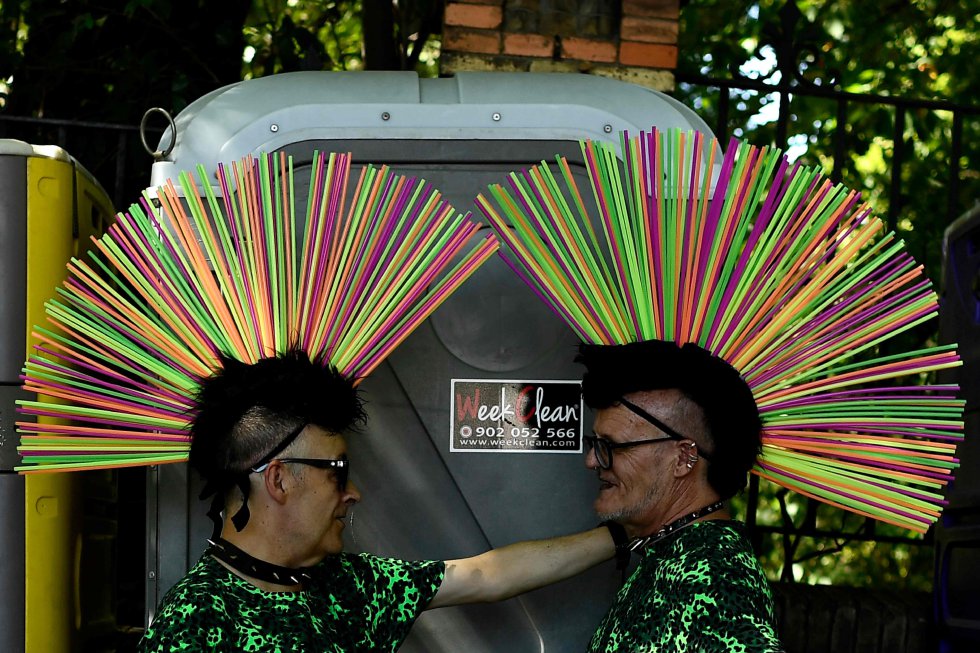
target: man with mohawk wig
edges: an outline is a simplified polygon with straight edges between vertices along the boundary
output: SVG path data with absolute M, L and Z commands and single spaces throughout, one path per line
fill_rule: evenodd
M 200 561 L 168 593 L 140 645 L 140 651 L 314 651 L 343 652 L 396 650 L 422 610 L 458 604 L 501 600 L 581 572 L 613 555 L 614 543 L 607 528 L 543 541 L 518 543 L 463 560 L 411 562 L 343 552 L 342 534 L 349 509 L 362 498 L 359 489 L 348 479 L 352 461 L 348 458 L 345 434 L 366 419 L 354 383 L 323 360 L 312 360 L 302 351 L 294 350 L 250 365 L 230 359 L 223 360 L 220 371 L 202 382 L 192 429 L 190 463 L 208 482 L 204 494 L 215 494 L 216 534 Z
M 769 589 L 739 524 L 730 520 L 723 503 L 744 486 L 748 472 L 829 505 L 924 534 L 945 505 L 941 490 L 958 464 L 954 450 L 963 437 L 963 403 L 954 384 L 920 384 L 927 376 L 962 364 L 953 344 L 885 354 L 879 345 L 937 315 L 938 301 L 920 267 L 856 193 L 828 179 L 821 170 L 790 162 L 779 150 L 732 141 L 717 165 L 718 144 L 708 133 L 652 130 L 633 136 L 622 132 L 619 144 L 584 139 L 580 147 L 591 189 L 581 188 L 566 157 L 513 174 L 475 200 L 508 250 L 502 258 L 581 339 L 585 402 L 596 410 L 595 433 L 586 463 L 600 478 L 597 512 L 623 527 L 620 559 L 639 551 L 642 560 L 593 638 L 591 651 L 778 651 Z
M 742 523 L 732 520 L 724 502 L 743 488 L 761 447 L 761 421 L 749 387 L 731 366 L 696 345 L 652 340 L 623 345 L 581 345 L 578 360 L 588 368 L 583 379 L 583 400 L 595 411 L 594 436 L 586 436 L 591 448 L 585 464 L 597 473 L 600 489 L 594 506 L 600 518 L 620 525 L 623 530 L 618 548 L 623 568 L 633 552 L 640 556 L 639 566 L 623 586 L 591 641 L 590 652 L 639 651 L 773 652 L 782 650 L 776 633 L 772 599 L 768 584 L 746 537 Z
M 34 332 L 41 342 L 26 364 L 24 388 L 40 397 L 19 402 L 22 413 L 46 418 L 18 423 L 24 472 L 73 471 L 190 461 L 205 479 L 217 527 L 212 544 L 196 566 L 170 590 L 140 645 L 141 651 L 394 651 L 422 609 L 461 603 L 498 600 L 569 576 L 613 555 L 613 542 L 606 528 L 558 539 L 512 545 L 464 560 L 413 562 L 343 554 L 341 537 L 348 509 L 362 496 L 350 479 L 345 435 L 364 417 L 355 387 L 497 250 L 497 239 L 446 203 L 426 181 L 397 175 L 385 166 L 364 166 L 351 187 L 351 154 L 313 152 L 304 212 L 293 191 L 294 162 L 281 151 L 180 175 L 159 188 L 115 222 L 98 242 L 91 262 L 73 260 L 59 296 L 45 305 L 51 327 Z

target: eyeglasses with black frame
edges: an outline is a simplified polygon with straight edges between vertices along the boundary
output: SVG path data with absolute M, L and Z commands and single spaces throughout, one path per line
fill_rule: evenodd
M 634 447 L 647 444 L 653 444 L 678 440 L 678 438 L 668 437 L 616 443 L 600 436 L 591 435 L 584 435 L 583 437 L 591 449 L 594 449 L 597 461 L 600 467 L 607 470 L 611 468 L 614 450 Z
M 335 472 L 338 489 L 341 493 L 346 490 L 349 478 L 350 464 L 349 460 L 345 454 L 341 458 L 337 459 L 291 458 L 276 458 L 279 462 L 301 464 L 323 469 L 333 469 Z M 251 469 L 252 473 L 260 473 L 264 471 L 273 460 Z
M 601 468 L 607 470 L 612 467 L 613 455 L 614 450 L 619 449 L 631 448 L 636 446 L 674 441 L 690 440 L 676 431 L 643 409 L 624 398 L 619 398 L 618 403 L 662 431 L 666 437 L 616 443 L 600 436 L 583 436 L 587 443 L 595 452 L 597 462 Z M 701 453 L 701 457 L 708 458 L 705 454 Z

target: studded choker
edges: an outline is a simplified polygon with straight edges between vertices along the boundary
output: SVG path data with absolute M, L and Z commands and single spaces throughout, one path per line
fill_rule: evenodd
M 283 585 L 291 585 L 300 584 L 311 580 L 310 568 L 303 567 L 297 568 L 291 568 L 277 565 L 255 558 L 222 538 L 208 541 L 210 545 L 206 553 L 225 563 L 245 575 L 267 582 Z
M 625 547 L 631 552 L 640 550 L 664 538 L 670 534 L 680 529 L 694 521 L 719 510 L 724 506 L 724 501 L 719 501 L 702 508 L 696 511 L 685 515 L 666 525 L 654 534 L 642 537 L 635 538 L 628 543 Z

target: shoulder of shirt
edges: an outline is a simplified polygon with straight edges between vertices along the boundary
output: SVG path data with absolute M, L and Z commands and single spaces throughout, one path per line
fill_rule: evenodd
M 682 535 L 686 530 L 692 538 L 696 534 L 698 539 L 719 541 L 728 539 L 748 542 L 745 524 L 741 521 L 729 519 L 718 519 L 696 522 L 677 532 Z
M 174 622 L 183 622 L 182 616 L 176 611 L 183 605 L 193 603 L 199 612 L 205 610 L 212 610 L 215 615 L 223 616 L 223 611 L 218 609 L 213 602 L 200 600 L 202 597 L 215 595 L 217 588 L 214 583 L 215 576 L 223 571 L 227 571 L 209 556 L 204 556 L 182 578 L 169 589 L 160 604 L 153 628 L 157 631 L 165 629 Z
M 666 551 L 676 552 L 681 549 L 685 555 L 693 555 L 713 561 L 717 560 L 730 564 L 737 564 L 731 553 L 744 553 L 755 558 L 748 539 L 744 524 L 735 520 L 707 520 L 689 525 L 666 539 L 658 547 L 648 547 L 646 553 L 659 557 Z
M 213 558 L 209 555 L 205 554 L 198 561 L 173 587 L 171 591 L 178 588 L 188 589 L 198 585 L 208 584 L 213 580 L 215 576 L 222 575 L 226 571 L 230 576 L 232 574 Z

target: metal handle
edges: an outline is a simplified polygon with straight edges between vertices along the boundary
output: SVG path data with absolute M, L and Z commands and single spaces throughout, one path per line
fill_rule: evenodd
M 170 155 L 174 148 L 176 143 L 176 128 L 175 123 L 169 112 L 162 108 L 158 107 L 152 107 L 145 112 L 141 121 L 139 131 L 142 144 L 147 153 L 151 155 L 155 161 L 159 161 Z M 163 115 L 169 123 L 172 136 L 169 145 L 163 150 L 153 150 L 149 145 L 146 136 L 146 126 L 150 117 L 153 113 L 159 113 Z

